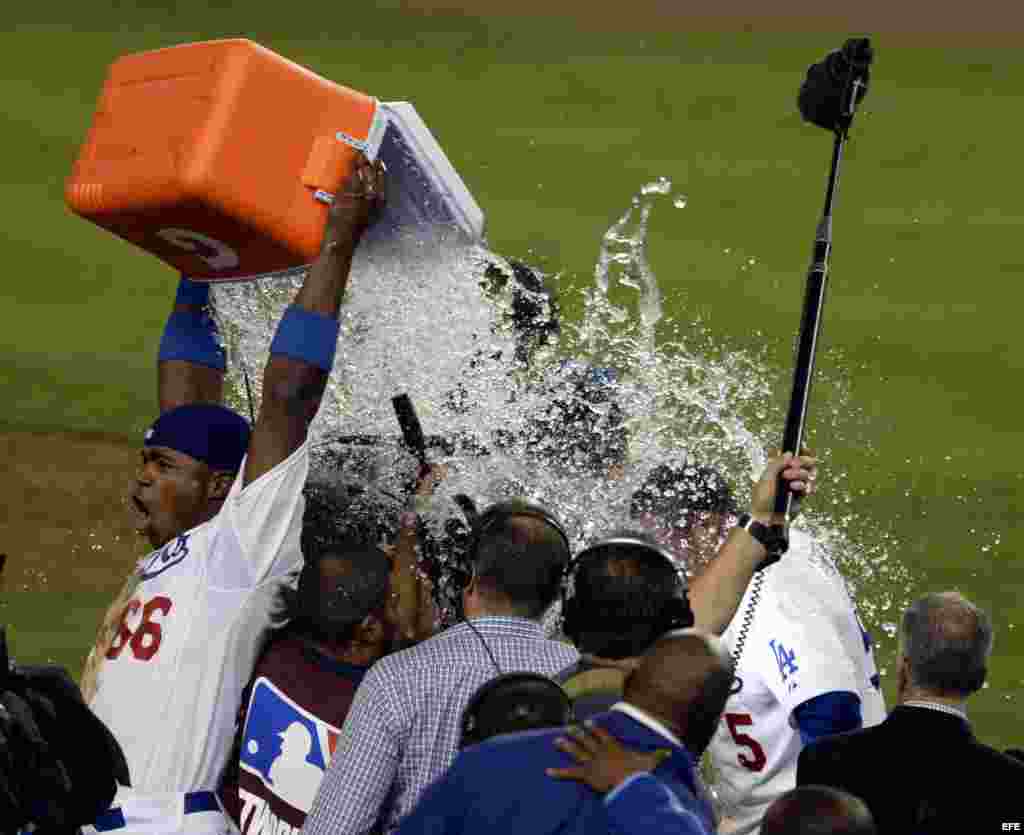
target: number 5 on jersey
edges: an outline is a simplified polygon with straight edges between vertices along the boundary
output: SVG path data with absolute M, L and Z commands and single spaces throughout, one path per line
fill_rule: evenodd
M 122 613 L 117 633 L 106 655 L 106 659 L 115 660 L 122 654 L 126 646 L 130 648 L 132 656 L 141 661 L 148 661 L 158 652 L 162 639 L 162 631 L 160 623 L 154 619 L 158 612 L 161 619 L 169 613 L 173 604 L 169 597 L 159 596 L 153 598 L 143 606 L 140 600 L 134 599 L 129 602 Z M 142 608 L 141 622 L 133 632 L 128 625 L 128 620 Z
M 737 755 L 738 762 L 746 769 L 752 772 L 758 772 L 763 770 L 767 762 L 765 753 L 761 745 L 753 737 L 739 731 L 740 727 L 753 726 L 752 716 L 748 713 L 725 713 L 724 717 L 733 740 L 738 746 L 748 749 L 752 756 L 748 756 L 742 752 Z

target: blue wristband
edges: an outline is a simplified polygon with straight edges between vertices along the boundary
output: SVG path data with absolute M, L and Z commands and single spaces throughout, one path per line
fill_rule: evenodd
M 195 282 L 182 275 L 176 293 L 175 303 L 201 306 L 205 306 L 209 304 L 210 286 L 207 282 Z
M 210 367 L 222 371 L 226 369 L 226 353 L 223 346 L 220 342 L 214 320 L 207 313 L 183 312 L 173 312 L 167 320 L 160 344 L 158 361 L 180 360 Z
M 336 318 L 313 312 L 292 304 L 285 311 L 271 344 L 270 353 L 288 356 L 308 363 L 329 373 L 333 366 L 340 328 L 340 323 Z

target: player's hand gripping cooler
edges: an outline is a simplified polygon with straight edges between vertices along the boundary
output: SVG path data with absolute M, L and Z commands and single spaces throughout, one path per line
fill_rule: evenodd
M 482 240 L 483 213 L 413 107 L 407 103 L 383 104 L 363 93 L 335 84 L 249 40 L 233 39 L 193 43 L 124 56 L 111 65 L 90 129 L 65 187 L 66 202 L 74 212 L 144 249 L 194 279 L 209 281 L 238 280 L 303 267 L 319 253 L 329 203 L 362 152 L 372 160 L 381 157 L 388 169 L 387 203 L 383 214 L 363 243 L 363 249 L 420 227 L 450 228 L 465 242 Z

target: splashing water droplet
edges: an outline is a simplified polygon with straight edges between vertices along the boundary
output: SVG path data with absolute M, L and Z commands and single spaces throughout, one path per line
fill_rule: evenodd
M 661 176 L 656 181 L 644 185 L 641 189 L 641 194 L 645 196 L 657 194 L 658 195 L 667 195 L 671 193 L 672 183 L 667 177 Z
M 628 523 L 631 495 L 657 465 L 699 462 L 713 465 L 739 496 L 765 467 L 764 449 L 773 447 L 782 407 L 768 382 L 779 376 L 767 363 L 768 349 L 738 349 L 711 335 L 703 313 L 683 311 L 670 319 L 646 252 L 648 220 L 672 184 L 665 177 L 644 186 L 603 236 L 590 281 L 534 274 L 558 290 L 560 297 L 580 299 L 582 314 L 577 321 L 561 321 L 561 344 L 523 344 L 515 328 L 523 292 L 538 304 L 537 325 L 553 314 L 544 294 L 519 287 L 512 264 L 481 247 L 454 247 L 443 241 L 397 240 L 391 251 L 357 256 L 342 313 L 338 357 L 310 435 L 315 453 L 311 474 L 335 486 L 355 484 L 399 515 L 416 461 L 402 449 L 390 398 L 404 391 L 412 397 L 426 434 L 447 443 L 429 448 L 432 460 L 452 464 L 450 475 L 438 489 L 436 514 L 424 519 L 429 531 L 439 537 L 455 514 L 452 496 L 463 492 L 482 505 L 519 493 L 544 503 L 566 522 L 576 544 Z M 821 500 L 801 513 L 801 524 L 816 544 L 809 559 L 850 587 L 870 629 L 909 602 L 912 579 L 897 558 L 903 543 L 876 525 L 861 521 L 844 485 L 845 473 L 829 473 L 831 505 Z M 229 354 L 231 405 L 246 415 L 249 406 L 241 369 L 247 369 L 256 405 L 261 397 L 261 376 L 276 323 L 302 281 L 300 276 L 214 286 L 215 308 Z M 574 451 L 569 464 L 552 464 L 562 442 L 537 419 L 549 414 L 554 399 L 585 415 L 600 442 L 622 433 L 625 448 L 614 477 L 607 458 L 588 470 L 589 447 Z M 834 369 L 814 395 L 832 429 L 866 414 L 851 395 L 839 358 L 822 357 Z M 561 356 L 571 356 L 584 369 L 613 368 L 617 373 L 594 403 L 580 396 L 567 384 Z M 880 628 L 892 639 L 897 625 L 884 622 Z
M 673 206 L 678 209 L 682 209 L 686 207 L 688 201 L 686 197 L 681 196 L 676 198 L 673 202 Z

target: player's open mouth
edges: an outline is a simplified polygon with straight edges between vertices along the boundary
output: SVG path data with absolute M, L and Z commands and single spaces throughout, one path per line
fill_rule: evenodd
M 150 514 L 144 503 L 133 495 L 130 500 L 131 506 L 135 513 L 137 525 L 136 526 L 137 530 L 142 530 L 148 525 Z

